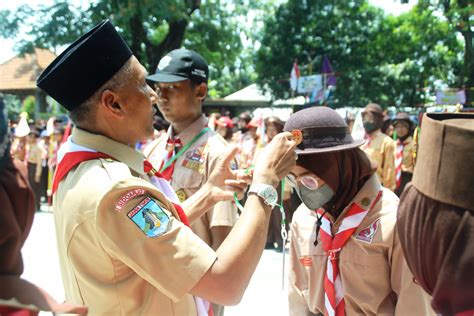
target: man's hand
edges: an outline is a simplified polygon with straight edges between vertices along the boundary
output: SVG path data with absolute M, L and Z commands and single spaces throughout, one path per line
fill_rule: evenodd
M 220 157 L 219 161 L 209 177 L 206 185 L 210 186 L 211 193 L 211 197 L 214 202 L 224 201 L 233 199 L 235 192 L 240 200 L 243 196 L 245 191 L 251 178 L 251 175 L 244 174 L 241 170 L 231 170 L 230 165 L 237 151 L 236 146 L 232 146 Z
M 253 179 L 253 183 L 258 184 L 268 184 L 274 186 L 278 185 L 278 182 L 289 173 L 296 164 L 296 159 L 297 157 L 295 152 L 296 144 L 293 140 L 293 136 L 288 132 L 277 134 L 272 140 L 264 149 L 255 166 Z
M 41 177 L 41 175 L 37 176 L 35 175 L 34 181 L 37 183 L 40 183 Z

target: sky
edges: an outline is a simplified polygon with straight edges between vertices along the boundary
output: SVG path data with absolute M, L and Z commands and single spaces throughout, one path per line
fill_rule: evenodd
M 401 0 L 368 0 L 371 5 L 379 7 L 385 10 L 387 14 L 399 15 L 410 10 L 416 2 L 416 0 L 409 0 L 409 4 L 401 4 Z M 46 5 L 51 5 L 55 0 L 17 0 L 13 1 L 1 0 L 0 3 L 0 10 L 6 10 L 4 9 L 14 10 L 21 5 L 27 4 L 33 7 L 41 4 Z M 16 55 L 13 49 L 14 45 L 14 40 L 0 38 L 0 64 L 8 60 Z M 81 5 L 85 5 L 91 1 L 85 0 L 71 0 L 75 3 Z

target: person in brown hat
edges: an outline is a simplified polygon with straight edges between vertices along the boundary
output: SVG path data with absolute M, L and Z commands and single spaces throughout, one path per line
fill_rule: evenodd
M 389 137 L 381 132 L 384 116 L 382 108 L 377 104 L 371 103 L 367 105 L 362 113 L 363 124 L 366 134 L 367 141 L 362 147 L 362 148 L 369 158 L 377 163 L 377 174 L 383 186 L 393 191 L 396 187 L 395 168 L 395 146 L 393 140 Z
M 65 303 L 59 303 L 49 294 L 40 287 L 21 278 L 24 268 L 21 250 L 28 236 L 33 223 L 35 212 L 35 197 L 28 179 L 28 169 L 22 161 L 12 158 L 9 151 L 11 146 L 10 137 L 8 131 L 4 103 L 0 95 L 0 199 L 1 203 L 0 214 L 0 315 L 19 315 L 28 316 L 37 315 L 41 311 L 51 311 L 57 313 L 73 313 L 87 315 L 87 307 Z
M 455 114 L 439 114 L 432 113 L 424 115 L 421 128 L 420 144 L 412 182 L 407 185 L 401 197 L 398 215 L 398 230 L 402 248 L 410 268 L 417 281 L 432 297 L 431 305 L 436 312 L 443 315 L 474 315 L 474 193 L 474 153 L 474 115 L 465 113 Z
M 291 241 L 290 252 L 289 305 L 290 315 L 324 314 L 329 315 L 381 315 L 385 314 L 406 315 L 430 315 L 429 296 L 414 282 L 403 255 L 395 228 L 398 198 L 394 193 L 382 186 L 369 159 L 359 147 L 365 141 L 352 139 L 343 120 L 334 110 L 324 107 L 315 107 L 296 112 L 287 122 L 284 130 L 292 133 L 297 144 L 297 164 L 286 178 L 295 189 L 303 202 L 294 214 L 290 231 Z
M 397 139 L 395 145 L 395 159 L 396 181 L 396 188 L 395 192 L 399 197 L 404 189 L 407 183 L 411 181 L 415 162 L 415 149 L 412 136 L 414 124 L 407 113 L 398 113 L 395 118 L 393 124 L 395 128 Z

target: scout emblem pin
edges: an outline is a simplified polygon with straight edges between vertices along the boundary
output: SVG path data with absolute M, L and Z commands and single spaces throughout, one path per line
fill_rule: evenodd
M 301 130 L 297 129 L 295 129 L 291 131 L 291 133 L 293 136 L 293 140 L 295 141 L 296 145 L 299 145 L 303 140 L 303 136 Z

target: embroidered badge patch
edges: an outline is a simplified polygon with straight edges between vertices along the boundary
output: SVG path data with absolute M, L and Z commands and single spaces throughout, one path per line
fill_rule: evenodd
M 120 197 L 115 206 L 115 210 L 117 211 L 121 211 L 123 207 L 126 203 L 132 199 L 137 196 L 144 195 L 145 191 L 144 189 L 135 189 L 127 192 Z
M 360 241 L 367 243 L 371 243 L 377 231 L 379 221 L 381 220 L 379 219 L 377 219 L 368 227 L 362 230 L 357 234 L 355 238 Z
M 147 197 L 139 203 L 134 209 L 127 214 L 128 217 L 144 232 L 147 237 L 157 237 L 161 235 L 166 232 L 168 227 L 169 221 L 169 217 L 157 203 L 149 197 Z

